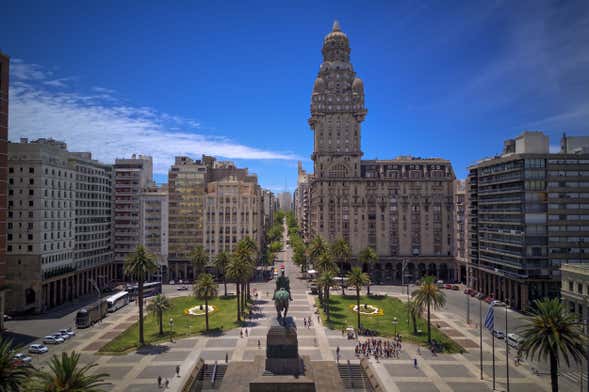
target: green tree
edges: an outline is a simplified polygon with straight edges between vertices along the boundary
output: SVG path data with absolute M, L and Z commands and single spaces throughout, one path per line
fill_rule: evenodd
M 157 294 L 149 303 L 147 307 L 147 312 L 153 312 L 156 316 L 158 321 L 159 329 L 159 336 L 163 335 L 163 315 L 167 310 L 171 309 L 171 303 L 166 296 L 161 294 Z
M 357 325 L 358 331 L 361 327 L 360 316 L 360 291 L 361 287 L 369 283 L 369 278 L 368 274 L 364 273 L 360 267 L 354 266 L 351 270 L 347 275 L 347 284 L 354 287 L 356 291 L 357 313 Z
M 367 269 L 369 278 L 367 286 L 367 295 L 370 296 L 370 282 L 371 272 L 372 266 L 378 259 L 377 255 L 373 248 L 367 247 L 360 252 L 358 258 L 360 262 L 367 265 Z
M 101 388 L 108 385 L 110 385 L 103 380 L 110 375 L 106 373 L 92 374 L 91 370 L 98 364 L 92 364 L 81 366 L 79 364 L 80 354 L 74 351 L 70 354 L 64 352 L 59 356 L 54 354 L 48 365 L 49 370 L 41 370 L 35 373 L 31 381 L 26 390 L 33 392 L 101 392 L 105 389 Z
M 317 235 L 313 239 L 309 245 L 308 254 L 314 266 L 318 271 L 322 271 L 319 266 L 320 258 L 329 252 L 329 248 L 328 244 L 321 236 Z
M 215 297 L 217 294 L 217 286 L 212 275 L 207 273 L 202 273 L 195 282 L 193 287 L 194 295 L 199 299 L 204 299 L 205 303 L 205 329 L 208 333 L 209 327 L 209 321 L 208 300 Z
M 331 252 L 335 260 L 339 263 L 340 267 L 340 277 L 342 281 L 341 283 L 342 295 L 345 295 L 345 285 L 343 281 L 344 273 L 344 267 L 346 263 L 350 260 L 351 256 L 351 250 L 349 244 L 343 238 L 339 238 L 331 244 Z
M 431 346 L 431 307 L 435 310 L 443 307 L 446 302 L 445 294 L 440 290 L 436 284 L 433 276 L 427 276 L 422 279 L 421 285 L 412 293 L 415 302 L 427 311 L 427 322 L 428 342 Z
M 229 263 L 227 264 L 226 271 L 228 278 L 236 284 L 237 315 L 237 321 L 241 321 L 241 303 L 240 286 L 243 281 L 247 275 L 249 268 L 241 257 L 240 257 L 235 253 L 231 255 Z
M 226 268 L 229 262 L 229 257 L 227 253 L 223 252 L 219 252 L 216 257 L 215 260 L 215 265 L 219 273 L 223 274 L 224 294 L 225 298 L 227 295 L 227 285 Z
M 407 304 L 409 313 L 412 321 L 413 331 L 413 335 L 417 335 L 418 332 L 417 327 L 417 319 L 422 316 L 421 315 L 423 312 L 423 308 L 420 304 L 413 300 L 409 300 Z
M 12 344 L 12 340 L 7 339 L 3 337 L 0 337 L 0 391 L 5 392 L 16 392 L 21 391 L 23 386 L 30 375 L 30 369 L 22 366 L 17 366 L 14 357 L 16 351 Z
M 527 323 L 518 330 L 523 339 L 518 350 L 528 358 L 539 361 L 549 360 L 552 391 L 558 392 L 559 388 L 558 381 L 558 370 L 562 359 L 566 363 L 567 367 L 571 365 L 571 360 L 577 363 L 581 363 L 586 351 L 587 340 L 577 320 L 577 316 L 568 312 L 558 298 L 533 301 L 535 306 L 531 312 L 531 317 L 527 319 Z
M 191 252 L 189 256 L 193 266 L 195 280 L 202 272 L 204 272 L 207 265 L 209 261 L 209 258 L 203 246 L 197 244 Z
M 242 296 L 242 312 L 245 312 L 246 304 L 247 300 L 250 299 L 249 287 L 249 283 L 254 274 L 257 262 L 257 247 L 254 241 L 249 237 L 245 237 L 237 243 L 235 253 L 236 257 L 240 258 L 246 267 L 246 272 L 243 277 L 241 294 Z
M 135 251 L 127 257 L 124 268 L 125 274 L 136 280 L 138 283 L 138 299 L 137 297 L 139 312 L 139 341 L 140 345 L 144 345 L 143 298 L 144 300 L 143 287 L 145 282 L 150 274 L 156 271 L 158 267 L 155 260 L 155 256 L 148 252 L 142 245 L 138 245 Z
M 336 284 L 335 280 L 335 276 L 334 272 L 330 270 L 326 270 L 318 276 L 317 281 L 318 286 L 322 289 L 324 293 L 323 298 L 323 303 L 324 311 L 326 315 L 328 323 L 330 320 L 330 288 Z

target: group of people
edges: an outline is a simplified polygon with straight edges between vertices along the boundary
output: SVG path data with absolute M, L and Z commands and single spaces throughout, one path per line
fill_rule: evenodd
M 303 318 L 303 323 L 305 328 L 311 328 L 312 326 L 312 320 L 310 316 L 307 318 Z
M 387 359 L 399 359 L 400 353 L 402 349 L 402 344 L 400 335 L 397 335 L 393 340 L 370 338 L 364 341 L 357 341 L 355 348 L 355 353 L 357 357 L 362 356 L 368 358 L 372 356 L 376 359 L 382 358 Z

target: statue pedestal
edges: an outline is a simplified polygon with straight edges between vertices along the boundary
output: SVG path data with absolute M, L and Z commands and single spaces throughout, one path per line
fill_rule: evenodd
M 277 365 L 277 369 L 285 368 L 283 364 L 290 363 L 294 365 L 299 362 L 297 330 L 292 317 L 288 317 L 282 320 L 282 324 L 275 318 L 267 333 L 266 362 L 266 370 L 275 372 L 268 368 L 268 364 L 275 362 L 282 365 Z M 295 374 L 296 371 L 300 371 L 300 367 L 296 366 L 288 373 L 281 372 L 276 374 Z

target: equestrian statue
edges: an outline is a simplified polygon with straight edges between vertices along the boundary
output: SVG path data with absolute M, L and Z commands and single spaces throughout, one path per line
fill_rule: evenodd
M 274 293 L 273 298 L 275 305 L 277 313 L 277 319 L 280 321 L 286 319 L 287 314 L 289 306 L 289 301 L 292 300 L 290 292 L 290 287 L 289 278 L 285 276 L 284 270 L 282 271 L 280 276 L 276 279 L 276 289 Z

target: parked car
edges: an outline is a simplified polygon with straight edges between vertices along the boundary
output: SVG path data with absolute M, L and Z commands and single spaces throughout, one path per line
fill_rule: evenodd
M 459 285 L 452 285 L 452 290 L 456 291 L 460 290 L 460 289 Z
M 464 290 L 464 294 L 468 295 L 472 295 L 473 290 L 471 288 L 467 288 Z
M 444 287 L 446 289 L 452 289 L 452 284 L 445 284 Z
M 503 302 L 498 300 L 493 300 L 491 303 L 492 306 L 501 307 L 503 307 L 507 305 Z
M 491 304 L 494 300 L 495 299 L 491 296 L 486 296 L 488 297 L 484 298 L 484 301 L 488 303 L 489 304 Z
M 65 329 L 60 329 L 59 331 L 62 335 L 65 334 L 69 335 L 71 337 L 76 335 L 76 333 L 71 329 L 73 328 L 63 328 Z
M 179 284 L 183 284 L 183 280 L 179 280 L 178 283 Z
M 176 282 L 174 280 L 170 280 L 169 283 L 171 285 L 175 285 Z
M 12 317 L 6 314 L 4 314 L 3 317 L 4 321 L 8 321 L 12 320 Z
M 64 342 L 64 339 L 60 337 L 57 337 L 50 335 L 43 337 L 43 343 L 48 344 L 59 344 Z
M 481 299 L 485 298 L 485 294 L 481 293 L 477 293 L 476 296 L 477 299 Z
M 178 287 L 177 290 L 178 291 L 187 291 L 188 289 L 188 287 L 186 286 L 180 286 L 182 287 Z
M 57 338 L 61 338 L 65 341 L 66 340 L 68 340 L 72 337 L 69 334 L 65 333 L 58 332 L 51 335 Z
M 504 339 L 505 337 L 505 333 L 503 331 L 495 330 L 494 329 L 493 333 L 496 338 L 500 339 Z
M 22 353 L 16 353 L 13 358 L 18 366 L 26 366 L 31 364 L 32 360 L 32 358 Z
M 31 344 L 28 349 L 29 353 L 42 354 L 48 352 L 48 347 L 44 345 L 40 344 Z

